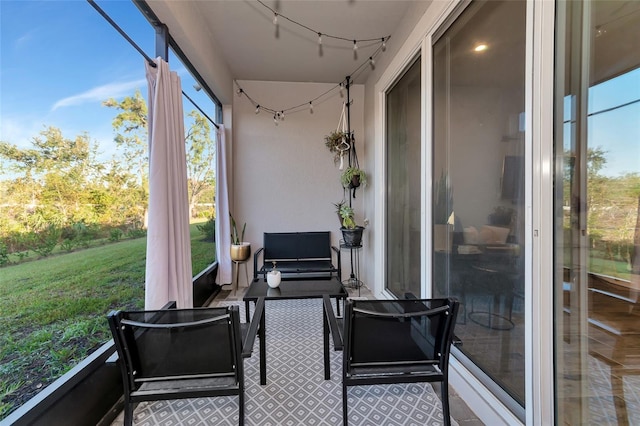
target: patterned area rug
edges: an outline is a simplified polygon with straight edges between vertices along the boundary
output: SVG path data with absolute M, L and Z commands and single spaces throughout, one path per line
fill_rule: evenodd
M 259 353 L 257 340 L 253 356 L 245 361 L 245 424 L 251 426 L 333 426 L 342 424 L 341 375 L 342 352 L 331 351 L 331 380 L 323 380 L 322 300 L 298 300 L 266 301 L 267 386 L 259 385 Z M 442 425 L 442 414 L 440 401 L 430 384 L 409 384 L 405 385 L 365 386 L 350 388 L 348 399 L 350 425 L 398 426 L 403 425 Z M 238 401 L 237 397 L 219 397 L 140 403 L 135 412 L 135 425 L 147 426 L 192 425 L 238 425 Z M 244 319 L 244 302 L 222 302 L 218 305 L 238 304 Z

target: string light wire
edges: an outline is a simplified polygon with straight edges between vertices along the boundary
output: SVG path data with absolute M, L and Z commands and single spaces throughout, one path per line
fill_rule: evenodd
M 324 32 L 313 29 L 310 27 L 292 19 L 280 13 L 274 9 L 267 5 L 261 0 L 257 0 L 257 2 L 267 9 L 271 11 L 275 16 L 274 20 L 274 24 L 277 24 L 277 19 L 278 17 L 286 20 L 292 23 L 317 35 L 322 35 L 322 37 L 330 38 L 338 40 L 346 41 L 355 43 L 368 42 L 374 41 L 383 43 L 390 38 L 390 36 L 365 39 L 356 39 L 344 37 L 328 34 Z
M 240 85 L 236 79 L 234 82 L 237 87 L 236 93 L 240 96 L 244 95 L 252 104 L 257 109 L 266 111 L 273 115 L 275 123 L 284 119 L 284 114 L 287 113 L 297 112 L 304 109 L 311 109 L 313 112 L 313 104 L 336 89 L 342 91 L 344 87 L 346 87 L 347 82 L 346 77 L 344 80 L 312 99 L 285 109 L 276 109 L 267 107 L 253 99 Z M 374 58 L 383 51 L 383 47 L 381 44 L 373 53 L 370 57 L 355 69 L 349 75 L 350 80 L 353 82 L 367 69 L 367 65 L 370 65 Z

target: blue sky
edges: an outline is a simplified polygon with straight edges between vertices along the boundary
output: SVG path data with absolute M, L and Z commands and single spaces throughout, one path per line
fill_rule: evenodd
M 133 94 L 138 88 L 146 99 L 147 88 L 143 57 L 92 7 L 84 0 L 50 1 L 0 0 L 0 139 L 23 147 L 46 126 L 59 127 L 68 139 L 86 131 L 98 142 L 104 158 L 109 158 L 114 150 L 111 121 L 116 113 L 114 109 L 103 107 L 101 102 L 112 97 L 118 99 Z M 97 4 L 152 58 L 155 54 L 155 31 L 130 0 L 98 0 Z M 193 80 L 180 63 L 170 59 L 171 68 L 181 74 L 184 91 L 191 96 L 210 117 L 214 119 L 213 104 L 203 93 L 192 90 Z M 185 112 L 195 109 L 186 101 Z
M 146 86 L 143 57 L 84 0 L 48 1 L 14 0 L 0 0 L 0 140 L 23 147 L 46 126 L 59 127 L 68 139 L 86 131 L 99 143 L 103 158 L 109 158 L 114 151 L 112 121 L 116 111 L 100 104 L 110 96 L 118 99 L 131 94 L 138 88 L 146 98 Z M 622 109 L 593 117 L 589 123 L 590 146 L 602 146 L 607 152 L 608 162 L 603 172 L 610 175 L 640 170 L 640 102 Z M 150 56 L 154 56 L 155 35 L 154 30 L 130 0 L 97 0 L 98 5 Z M 640 98 L 640 69 L 593 87 L 590 91 L 590 112 L 596 111 Z M 171 68 L 177 71 L 182 78 L 183 89 L 213 119 L 213 104 L 204 93 L 193 90 L 194 81 L 181 64 L 170 57 Z M 194 109 L 187 100 L 184 112 Z

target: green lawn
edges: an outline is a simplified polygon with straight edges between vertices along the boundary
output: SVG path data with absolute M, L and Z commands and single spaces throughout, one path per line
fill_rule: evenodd
M 67 254 L 61 254 L 0 269 L 0 298 L 2 305 L 0 316 L 0 419 L 25 402 L 96 349 L 111 337 L 105 315 L 112 309 L 143 309 L 146 241 L 145 237 L 91 248 Z M 211 263 L 215 256 L 214 243 L 202 241 L 202 234 L 191 224 L 192 262 L 194 275 Z

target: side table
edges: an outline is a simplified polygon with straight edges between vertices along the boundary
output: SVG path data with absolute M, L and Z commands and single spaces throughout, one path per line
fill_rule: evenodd
M 360 298 L 360 288 L 364 283 L 359 279 L 360 273 L 360 250 L 362 247 L 362 245 L 355 245 L 345 244 L 344 241 L 340 241 L 340 248 L 342 249 L 349 250 L 350 258 L 351 272 L 349 278 L 341 282 L 346 287 L 354 289 L 358 289 L 358 295 Z

